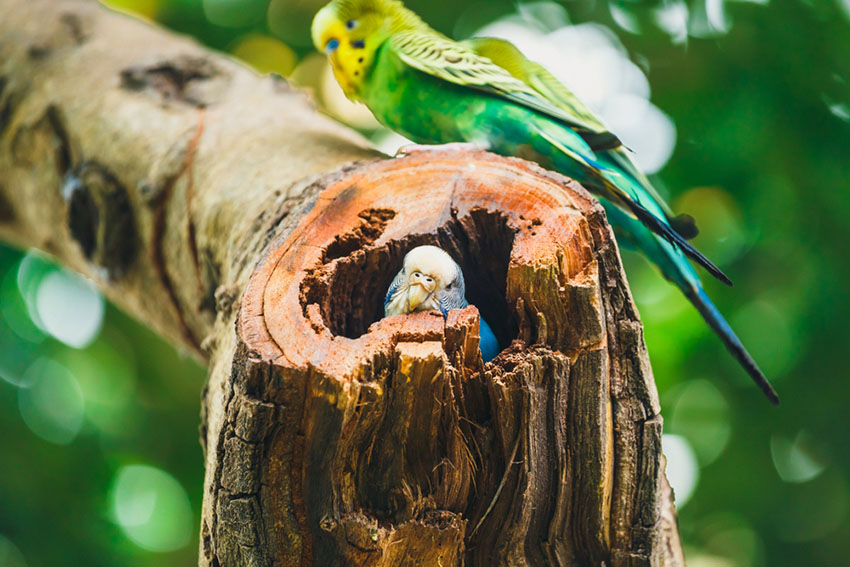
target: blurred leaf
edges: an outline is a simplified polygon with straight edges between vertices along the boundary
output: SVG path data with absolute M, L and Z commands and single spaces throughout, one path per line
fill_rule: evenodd
M 268 36 L 257 34 L 251 34 L 238 39 L 231 50 L 234 55 L 249 64 L 261 73 L 275 73 L 282 76 L 289 75 L 295 67 L 296 61 L 296 56 L 293 50 L 280 41 Z

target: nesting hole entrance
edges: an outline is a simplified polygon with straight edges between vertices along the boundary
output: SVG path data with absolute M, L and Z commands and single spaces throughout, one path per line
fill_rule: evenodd
M 400 268 L 405 254 L 419 245 L 433 245 L 442 248 L 461 266 L 466 284 L 466 297 L 470 304 L 475 305 L 494 331 L 502 348 L 509 345 L 518 332 L 518 324 L 506 300 L 506 277 L 516 230 L 510 226 L 506 215 L 475 207 L 465 216 L 458 218 L 454 216 L 432 233 L 407 235 L 379 246 L 373 245 L 395 215 L 392 211 L 382 210 L 380 215 L 371 210 L 361 212 L 362 225 L 356 230 L 337 237 L 325 250 L 321 265 L 309 271 L 301 286 L 301 305 L 305 309 L 312 304 L 318 305 L 324 323 L 334 335 L 357 338 L 366 333 L 370 325 L 384 317 L 383 304 L 387 289 Z

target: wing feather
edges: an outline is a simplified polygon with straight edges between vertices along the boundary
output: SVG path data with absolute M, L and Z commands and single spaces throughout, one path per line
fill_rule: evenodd
M 476 52 L 472 44 L 459 43 L 433 32 L 416 30 L 393 34 L 390 39 L 392 47 L 404 63 L 418 70 L 451 83 L 484 91 L 501 97 L 546 115 L 568 126 L 582 135 L 586 135 L 598 144 L 589 144 L 594 151 L 620 146 L 619 140 L 594 119 L 588 120 L 592 115 L 574 96 L 575 106 L 582 112 L 572 114 L 568 105 L 561 107 L 546 98 L 545 90 L 539 91 L 486 56 Z M 551 83 L 550 90 L 556 85 L 571 96 L 568 90 L 550 75 L 546 77 L 541 74 L 537 81 Z
M 587 131 L 576 130 L 594 151 L 614 150 L 609 155 L 620 167 L 636 179 L 649 193 L 662 209 L 667 219 L 677 232 L 688 239 L 693 238 L 698 232 L 693 219 L 687 215 L 676 216 L 643 173 L 638 170 L 629 158 L 619 139 L 607 130 L 595 115 L 563 84 L 541 65 L 527 59 L 520 50 L 508 41 L 498 38 L 482 37 L 463 42 L 480 55 L 484 56 L 533 88 L 539 95 L 558 108 L 575 117 L 587 126 Z
M 542 113 L 569 127 L 582 137 L 591 151 L 607 151 L 613 160 L 637 181 L 660 206 L 662 218 L 657 217 L 640 203 L 640 197 L 612 183 L 599 170 L 609 170 L 590 156 L 571 151 L 561 144 L 557 144 L 566 154 L 587 165 L 613 202 L 631 213 L 655 233 L 680 247 L 685 254 L 703 266 L 724 283 L 731 284 L 726 276 L 679 233 L 667 223 L 674 221 L 670 210 L 645 177 L 634 167 L 616 136 L 606 131 L 602 125 L 576 97 L 542 66 L 529 61 L 508 42 L 487 38 L 463 45 L 433 31 L 414 30 L 393 34 L 390 39 L 392 48 L 403 62 L 413 68 L 456 85 L 474 88 L 498 96 Z M 475 45 L 481 53 L 488 53 L 506 66 L 501 66 L 492 59 L 476 52 Z M 498 54 L 499 50 L 507 51 L 506 46 L 511 46 L 513 57 Z
M 588 131 L 600 134 L 610 133 L 589 108 L 543 66 L 526 58 L 518 48 L 508 41 L 500 38 L 483 37 L 468 40 L 464 43 L 479 55 L 487 58 L 530 87 L 550 104 L 573 117 L 578 122 L 582 123 Z

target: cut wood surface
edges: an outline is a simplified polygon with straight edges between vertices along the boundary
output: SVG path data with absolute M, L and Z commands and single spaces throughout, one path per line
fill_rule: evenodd
M 525 162 L 482 153 L 426 152 L 399 159 L 381 159 L 362 138 L 316 113 L 306 96 L 281 81 L 264 78 L 189 41 L 80 0 L 0 0 L 0 239 L 39 248 L 93 279 L 113 301 L 210 366 L 201 427 L 207 465 L 201 532 L 201 566 L 459 565 L 683 565 L 671 493 L 664 477 L 659 408 L 640 325 L 602 209 L 579 185 Z M 421 243 L 439 244 L 461 263 L 473 307 L 443 317 L 430 313 L 381 320 L 383 295 L 406 250 Z M 483 366 L 477 348 L 478 311 L 490 321 L 504 349 L 498 358 Z

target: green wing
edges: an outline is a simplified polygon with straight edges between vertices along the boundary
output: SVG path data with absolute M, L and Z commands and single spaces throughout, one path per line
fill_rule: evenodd
M 586 124 L 593 134 L 581 134 L 595 151 L 613 150 L 609 156 L 625 171 L 636 179 L 650 194 L 661 207 L 672 226 L 686 238 L 693 238 L 698 232 L 692 218 L 687 215 L 676 216 L 648 180 L 645 175 L 636 168 L 619 141 L 577 97 L 541 65 L 529 60 L 511 43 L 503 39 L 484 37 L 486 38 L 474 38 L 463 43 L 468 46 L 477 54 L 487 58 L 535 90 L 537 94 L 556 107 Z M 613 142 L 606 148 L 606 140 Z
M 640 204 L 639 198 L 609 180 L 598 169 L 600 165 L 593 151 L 615 150 L 607 153 L 616 162 L 622 161 L 626 170 L 632 169 L 637 173 L 636 178 L 640 184 L 650 188 L 649 196 L 657 196 L 644 176 L 635 169 L 616 137 L 606 131 L 599 132 L 600 122 L 594 118 L 590 124 L 568 113 L 578 101 L 572 94 L 541 66 L 536 64 L 537 81 L 541 86 L 539 91 L 489 58 L 479 54 L 469 46 L 459 43 L 430 30 L 396 32 L 389 38 L 390 46 L 403 63 L 422 72 L 454 84 L 490 93 L 539 112 L 571 128 L 587 145 L 583 148 L 565 146 L 555 139 L 549 139 L 553 145 L 587 167 L 588 174 L 594 177 L 603 196 L 627 210 L 657 234 L 679 245 L 702 264 L 718 270 L 678 233 Z M 669 222 L 671 216 L 663 200 L 654 198 L 664 210 L 664 218 Z M 581 104 L 582 114 L 589 114 L 589 110 Z M 521 55 L 520 63 L 530 63 Z
M 432 31 L 407 31 L 391 35 L 391 46 L 403 62 L 411 67 L 454 84 L 478 89 L 501 97 L 546 115 L 568 126 L 584 138 L 592 150 L 597 151 L 619 146 L 619 140 L 607 131 L 575 97 L 541 66 L 537 65 L 541 72 L 533 78 L 539 85 L 527 84 L 522 75 L 514 74 L 488 56 L 492 54 L 499 57 L 500 49 L 484 49 L 492 53 L 476 52 L 479 43 L 459 43 Z M 548 96 L 546 91 L 566 93 L 566 97 L 575 101 L 575 105 L 563 104 L 558 96 Z M 518 50 L 508 43 L 501 40 L 491 40 L 507 44 L 522 57 Z
M 462 43 L 479 55 L 485 57 L 534 90 L 537 95 L 566 114 L 572 117 L 574 121 L 582 126 L 578 131 L 589 145 L 596 151 L 619 147 L 621 143 L 617 137 L 608 131 L 595 115 L 576 96 L 541 65 L 526 58 L 518 48 L 508 41 L 496 38 L 485 37 L 470 39 Z

